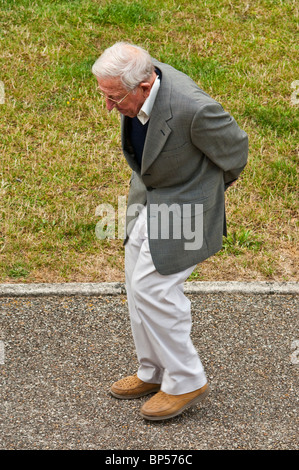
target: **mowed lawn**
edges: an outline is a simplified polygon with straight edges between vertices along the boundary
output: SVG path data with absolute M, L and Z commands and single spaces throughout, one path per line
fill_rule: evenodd
M 207 92 L 235 117 L 240 126 L 248 133 L 250 145 L 249 162 L 238 183 L 226 193 L 228 232 L 222 251 L 197 267 L 190 280 L 262 280 L 297 281 L 298 251 L 298 120 L 299 98 L 298 49 L 296 45 L 296 27 L 298 23 L 298 3 L 292 0 L 258 0 L 254 1 L 202 0 L 103 1 L 99 0 L 66 1 L 44 0 L 0 1 L 0 282 L 95 282 L 123 280 L 124 251 L 120 233 L 119 206 L 127 195 L 130 173 L 121 151 L 119 117 L 116 111 L 109 114 L 96 90 L 96 82 L 91 73 L 92 64 L 104 49 L 120 39 L 142 45 L 157 59 L 168 63 L 188 74 Z M 96 228 L 101 219 L 103 204 L 115 211 L 115 238 L 99 239 Z

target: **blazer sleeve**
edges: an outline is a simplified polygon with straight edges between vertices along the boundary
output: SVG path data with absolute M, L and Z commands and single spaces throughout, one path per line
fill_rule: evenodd
M 191 128 L 191 135 L 192 143 L 198 148 L 216 165 L 224 171 L 224 182 L 226 186 L 238 178 L 240 174 L 246 165 L 248 157 L 248 139 L 247 135 L 238 125 L 233 117 L 223 109 L 219 103 L 212 101 L 201 106 L 194 116 Z

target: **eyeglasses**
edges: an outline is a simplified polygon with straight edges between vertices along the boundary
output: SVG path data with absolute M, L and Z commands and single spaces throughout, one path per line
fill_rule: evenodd
M 98 86 L 97 90 L 101 96 L 102 96 L 109 101 L 115 103 L 116 105 L 120 105 L 125 99 L 133 90 L 130 90 L 124 97 L 119 100 L 116 100 L 109 97 L 104 94 L 99 88 Z

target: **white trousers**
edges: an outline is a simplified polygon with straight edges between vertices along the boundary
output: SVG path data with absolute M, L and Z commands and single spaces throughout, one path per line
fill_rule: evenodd
M 138 377 L 145 382 L 154 383 L 161 383 L 161 390 L 166 393 L 176 395 L 190 392 L 202 387 L 207 381 L 202 364 L 190 338 L 191 326 L 191 315 L 190 302 L 184 294 L 183 285 L 185 281 L 193 271 L 194 266 L 181 272 L 170 275 L 164 276 L 157 272 L 153 263 L 149 248 L 147 229 L 146 207 L 144 207 L 137 220 L 125 246 L 125 268 L 127 296 L 131 322 L 132 332 L 139 362 Z

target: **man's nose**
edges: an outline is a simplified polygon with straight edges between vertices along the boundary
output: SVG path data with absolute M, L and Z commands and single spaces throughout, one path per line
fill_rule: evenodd
M 110 98 L 105 98 L 106 102 L 106 106 L 109 112 L 113 110 L 115 108 L 116 104 L 113 102 L 108 99 Z

